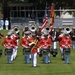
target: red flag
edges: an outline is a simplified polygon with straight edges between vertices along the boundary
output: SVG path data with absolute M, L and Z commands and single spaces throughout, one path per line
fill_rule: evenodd
M 54 4 L 52 2 L 52 5 L 50 9 L 50 27 L 53 27 L 54 21 Z

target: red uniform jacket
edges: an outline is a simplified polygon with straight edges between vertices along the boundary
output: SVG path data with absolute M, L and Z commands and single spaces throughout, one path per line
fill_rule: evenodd
M 23 47 L 31 47 L 33 43 L 35 42 L 35 38 L 31 36 L 25 37 L 26 36 L 22 37 L 21 42 L 20 40 L 20 45 Z M 31 53 L 36 53 L 37 51 L 36 45 L 33 49 L 31 48 Z
M 14 48 L 14 43 L 12 39 L 7 37 L 5 38 L 4 39 L 2 43 L 2 47 L 3 46 L 7 48 Z
M 70 48 L 72 46 L 71 39 L 70 37 L 66 36 L 60 36 L 59 34 L 58 39 L 60 40 L 59 44 L 61 48 L 67 48 L 65 47 Z
M 13 41 L 15 46 L 18 46 L 18 41 L 17 41 L 19 37 L 15 34 L 14 34 L 10 36 L 12 37 L 11 38 Z
M 37 37 L 33 37 L 29 38 L 31 39 L 31 44 L 32 42 L 35 43 L 36 39 L 37 41 L 35 45 L 32 47 L 31 52 L 32 53 L 37 53 L 37 46 L 38 40 L 36 38 Z
M 29 44 L 29 40 L 28 42 L 27 37 L 24 36 L 24 38 L 23 36 L 20 42 L 20 45 L 23 47 L 30 47 Z
M 52 44 L 52 42 L 51 37 L 47 37 L 49 38 L 41 38 L 38 44 L 38 47 L 45 48 L 50 48 Z

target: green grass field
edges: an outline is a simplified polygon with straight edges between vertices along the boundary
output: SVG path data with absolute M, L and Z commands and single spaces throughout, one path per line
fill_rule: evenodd
M 1 44 L 0 45 L 0 50 L 1 48 L 3 50 L 3 54 L 0 58 L 0 75 L 75 75 L 75 50 L 71 49 L 70 62 L 69 64 L 65 64 L 65 62 L 61 60 L 61 57 L 59 49 L 58 50 L 58 55 L 55 57 L 54 58 L 51 54 L 51 63 L 49 64 L 43 64 L 42 57 L 39 57 L 38 55 L 38 60 L 37 67 L 36 68 L 32 67 L 32 63 L 31 65 L 32 61 L 30 64 L 25 64 L 24 57 L 22 53 L 22 48 L 23 47 L 19 46 L 18 53 L 18 58 L 17 56 L 16 60 L 13 61 L 12 64 L 7 64 L 7 59 L 5 55 L 4 54 L 4 47 L 1 46 Z M 5 34 L 6 36 L 7 32 L 8 31 L 4 30 L 0 32 L 4 34 Z M 1 39 L 0 38 L 0 42 L 2 42 L 2 41 L 4 37 Z

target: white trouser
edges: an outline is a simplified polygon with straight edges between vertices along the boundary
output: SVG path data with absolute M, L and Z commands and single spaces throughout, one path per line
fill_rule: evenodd
M 2 27 L 1 25 L 0 30 L 3 30 L 3 26 Z
M 15 46 L 13 50 L 13 58 L 15 59 L 17 55 L 17 52 L 18 46 Z
M 5 25 L 6 30 L 8 30 L 8 25 Z
M 29 56 L 30 60 L 31 58 L 31 53 Z
M 53 49 L 56 49 L 56 42 L 53 42 Z
M 62 54 L 63 52 L 63 48 L 60 47 L 60 50 Z
M 48 61 L 50 64 L 50 53 L 48 53 L 48 57 L 49 57 Z
M 38 54 L 40 52 L 40 48 L 38 48 L 37 50 Z
M 17 55 L 18 46 L 15 46 L 15 58 Z
M 60 50 L 62 58 L 63 58 L 63 48 L 60 47 Z
M 36 67 L 37 63 L 37 53 L 33 53 L 31 54 L 32 56 L 32 66 L 35 67 Z
M 18 46 L 15 46 L 13 49 L 13 51 L 11 56 L 11 60 L 12 62 L 14 58 L 15 59 L 17 55 L 17 50 Z
M 13 61 L 14 57 L 13 53 L 14 55 L 14 47 L 13 50 L 11 57 L 11 61 Z

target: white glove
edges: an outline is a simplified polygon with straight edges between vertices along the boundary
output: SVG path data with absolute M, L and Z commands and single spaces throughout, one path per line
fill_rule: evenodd
M 28 46 L 32 46 L 31 45 L 36 43 L 33 42 L 28 44 L 30 45 Z
M 59 35 L 61 37 L 65 34 L 63 33 Z

